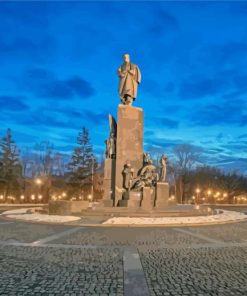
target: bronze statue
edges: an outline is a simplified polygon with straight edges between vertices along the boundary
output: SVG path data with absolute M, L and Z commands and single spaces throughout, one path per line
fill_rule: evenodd
M 133 101 L 136 99 L 137 95 L 137 88 L 141 81 L 141 73 L 137 65 L 130 62 L 130 58 L 129 54 L 124 54 L 123 57 L 124 62 L 118 69 L 117 73 L 120 79 L 119 84 L 119 93 L 121 100 L 124 105 L 129 105 L 131 106 Z
M 110 114 L 109 113 L 108 119 L 109 119 L 110 135 L 113 134 L 114 134 L 114 137 L 117 137 L 117 125 L 116 121 L 112 115 Z
M 157 173 L 156 172 L 156 168 L 153 164 L 152 160 L 148 159 L 148 164 L 143 167 L 132 188 L 139 191 L 140 190 L 144 187 L 153 187 L 155 186 L 157 182 L 159 177 Z
M 150 158 L 150 154 L 149 153 L 145 153 L 144 151 L 143 156 L 143 166 L 147 165 L 149 162 Z
M 168 160 L 167 156 L 163 154 L 161 158 L 160 159 L 161 168 L 160 173 L 160 180 L 158 181 L 162 182 L 165 182 L 167 170 L 167 164 Z
M 130 191 L 132 184 L 134 171 L 130 164 L 131 163 L 127 163 L 124 167 L 124 169 L 122 173 L 123 175 L 123 188 L 128 191 Z
M 109 114 L 109 119 L 110 135 L 108 139 L 106 140 L 105 141 L 106 148 L 105 153 L 105 157 L 108 158 L 116 158 L 116 145 L 117 129 L 117 125 L 115 120 L 113 116 Z
M 105 154 L 106 158 L 108 158 L 115 159 L 116 155 L 116 139 L 113 133 L 112 132 L 110 136 L 106 141 L 105 139 L 106 149 Z

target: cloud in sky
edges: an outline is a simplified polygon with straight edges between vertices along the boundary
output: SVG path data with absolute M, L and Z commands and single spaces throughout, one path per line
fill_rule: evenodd
M 28 111 L 29 109 L 28 105 L 24 102 L 25 100 L 25 98 L 17 96 L 2 95 L 1 97 L 0 95 L 0 109 L 2 112 L 7 111 Z
M 200 109 L 196 110 L 192 116 L 192 122 L 202 126 L 219 125 L 236 125 L 240 127 L 240 129 L 246 125 L 247 125 L 247 115 L 245 111 L 246 109 L 246 102 L 242 100 L 237 100 L 233 101 L 222 102 L 219 104 L 210 104 Z
M 56 142 L 56 135 L 65 135 L 66 139 L 74 139 L 82 126 L 89 126 L 94 146 L 104 148 L 104 141 L 108 134 L 108 112 L 116 116 L 119 100 L 117 92 L 118 80 L 116 69 L 122 63 L 121 56 L 124 52 L 129 52 L 134 63 L 138 64 L 142 72 L 142 80 L 135 105 L 144 109 L 145 135 L 146 147 L 160 147 L 164 150 L 168 150 L 178 143 L 190 143 L 203 146 L 212 160 L 216 163 L 229 157 L 231 150 L 233 154 L 232 167 L 239 163 L 238 159 L 247 158 L 246 154 L 243 155 L 247 114 L 246 98 L 247 94 L 247 49 L 246 34 L 247 30 L 246 3 L 220 2 L 130 2 L 127 7 L 125 2 L 24 2 L 0 2 L 0 20 L 1 24 L 0 39 L 0 106 L 2 112 L 0 122 L 2 128 L 11 127 L 20 146 L 28 144 L 27 137 L 35 133 L 38 138 L 47 140 L 51 137 L 63 152 L 74 144 L 62 139 Z M 219 134 L 228 135 L 238 143 L 231 143 L 228 137 L 219 138 Z

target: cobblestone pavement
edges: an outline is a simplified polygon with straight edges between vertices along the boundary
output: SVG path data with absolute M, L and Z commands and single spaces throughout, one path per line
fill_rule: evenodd
M 122 254 L 120 250 L 95 249 L 64 249 L 24 247 L 15 247 L 0 247 L 0 295 L 96 295 L 113 295 L 118 296 L 123 295 L 123 269 Z
M 246 276 L 247 266 L 247 248 L 213 248 L 192 249 L 170 249 L 150 250 L 146 252 L 142 252 L 141 259 L 146 276 L 151 295 L 159 295 L 163 296 L 167 295 L 213 295 L 229 296 L 232 295 L 247 295 L 247 280 Z
M 247 241 L 247 222 L 242 222 L 240 223 L 229 224 L 223 225 L 218 225 L 193 227 L 187 228 L 190 231 L 195 233 L 204 235 L 226 242 L 242 242 Z
M 152 247 L 171 246 L 179 244 L 187 245 L 203 243 L 204 241 L 196 237 L 186 235 L 186 234 L 176 232 L 172 229 L 166 228 L 149 228 L 151 229 L 143 228 L 88 228 L 75 234 L 66 236 L 52 242 L 55 243 L 72 244 L 95 245 L 93 244 L 107 246 L 107 245 L 124 246 L 134 245 L 136 247 L 144 246 L 152 248 Z
M 143 296 L 139 284 L 143 279 L 147 282 L 149 294 L 153 296 L 208 295 L 214 296 L 247 295 L 247 222 L 231 224 L 194 227 L 158 228 L 134 228 L 130 227 L 122 228 L 78 227 L 58 225 L 30 224 L 16 221 L 12 222 L 0 219 L 0 295 L 58 295 Z M 123 256 L 127 248 L 133 248 L 133 258 L 141 263 L 134 266 L 127 266 L 127 261 L 131 265 L 132 259 L 124 260 Z M 126 280 L 137 275 L 133 282 L 133 289 L 126 290 Z
M 5 241 L 9 241 L 28 242 L 32 242 L 40 238 L 60 232 L 65 230 L 66 229 L 72 228 L 68 226 L 56 225 L 37 224 L 33 224 L 22 222 L 3 222 L 3 220 L 0 220 L 0 240 Z

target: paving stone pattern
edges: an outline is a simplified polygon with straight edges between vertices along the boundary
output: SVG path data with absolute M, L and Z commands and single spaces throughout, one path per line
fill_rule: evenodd
M 0 224 L 0 295 L 11 295 L 15 296 L 30 295 L 65 295 L 132 296 L 140 295 L 140 280 L 146 280 L 150 296 L 179 296 L 183 295 L 212 296 L 233 296 L 247 295 L 247 239 L 246 234 L 247 222 L 240 223 L 210 226 L 165 228 L 135 228 L 129 227 L 123 228 L 77 227 L 78 231 L 71 233 L 76 229 L 71 226 L 55 225 L 31 224 L 20 222 L 14 222 L 10 224 Z M 123 253 L 130 247 L 135 249 L 141 263 L 142 273 L 140 268 L 135 273 L 135 266 L 129 269 L 131 274 L 136 276 L 131 283 L 131 295 L 126 289 L 126 281 L 129 275 L 124 268 Z M 15 241 L 27 243 L 22 245 L 13 245 Z
M 213 296 L 247 295 L 247 279 L 246 275 L 247 269 L 247 248 L 227 248 L 215 249 L 211 248 L 193 249 L 169 249 L 151 250 L 141 253 L 141 259 L 150 291 L 150 295 L 163 296 L 195 295 L 200 296 L 204 295 Z
M 208 236 L 212 238 L 218 239 L 225 242 L 240 242 L 247 241 L 247 222 L 239 222 L 241 223 L 236 223 L 230 224 L 232 223 L 221 225 L 202 226 L 196 227 L 192 227 L 188 228 L 189 231 L 200 234 Z
M 0 240 L 5 241 L 9 241 L 9 242 L 13 241 L 24 242 L 32 242 L 39 239 L 40 238 L 55 234 L 70 228 L 72 227 L 68 226 L 59 225 L 37 224 L 33 224 L 18 222 L 13 222 L 15 223 L 7 224 L 0 224 Z
M 58 249 L 25 247 L 2 247 L 0 249 L 0 295 L 81 295 L 108 296 L 106 295 L 119 296 L 123 296 L 123 257 L 121 252 L 117 250 L 97 249 Z
M 60 239 L 52 241 L 55 243 L 71 244 L 76 245 L 78 244 L 83 245 L 95 245 L 109 246 L 107 245 L 121 246 L 150 247 L 155 247 L 159 248 L 163 246 L 184 245 L 199 244 L 205 242 L 205 241 L 198 238 L 174 231 L 173 229 L 167 228 L 87 228 L 74 234 L 65 236 Z

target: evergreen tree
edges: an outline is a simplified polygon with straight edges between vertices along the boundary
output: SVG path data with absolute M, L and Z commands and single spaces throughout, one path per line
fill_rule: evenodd
M 80 196 L 82 190 L 87 191 L 92 184 L 92 173 L 96 170 L 97 165 L 95 157 L 93 153 L 93 149 L 92 145 L 90 141 L 89 132 L 87 128 L 83 127 L 77 138 L 78 147 L 75 148 L 70 162 L 68 166 L 69 170 L 69 184 L 72 188 L 73 194 L 79 194 Z
M 7 129 L 6 136 L 2 138 L 0 145 L 0 164 L 1 162 L 0 168 L 1 190 L 6 198 L 10 194 L 15 195 L 20 192 L 21 187 L 21 183 L 22 171 L 19 159 L 19 155 L 17 147 L 12 139 L 11 130 Z

